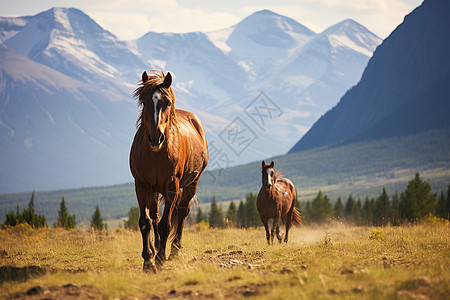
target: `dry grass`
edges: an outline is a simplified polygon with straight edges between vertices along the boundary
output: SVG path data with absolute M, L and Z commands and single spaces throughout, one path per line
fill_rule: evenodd
M 141 271 L 141 233 L 122 230 L 99 234 L 86 231 L 67 231 L 54 229 L 34 230 L 28 227 L 0 230 L 0 296 L 13 297 L 38 286 L 47 290 L 47 294 L 70 283 L 91 293 L 89 297 L 156 299 L 181 299 L 185 298 L 208 299 L 246 298 L 285 299 L 446 299 L 450 293 L 450 229 L 448 225 L 436 223 L 412 226 L 376 228 L 370 227 L 347 227 L 341 224 L 319 228 L 306 227 L 292 230 L 288 244 L 267 246 L 263 228 L 246 230 L 240 229 L 213 230 L 197 227 L 186 229 L 184 236 L 184 248 L 177 259 L 167 262 L 159 274 L 146 274 Z

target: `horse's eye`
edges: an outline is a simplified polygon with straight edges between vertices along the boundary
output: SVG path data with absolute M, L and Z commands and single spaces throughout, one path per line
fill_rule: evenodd
M 167 107 L 170 107 L 172 103 L 169 101 L 167 103 Z

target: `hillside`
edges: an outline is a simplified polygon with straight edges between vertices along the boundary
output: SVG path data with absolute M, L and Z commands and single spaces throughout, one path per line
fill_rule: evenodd
M 364 141 L 338 147 L 325 147 L 272 158 L 275 162 L 275 169 L 282 171 L 284 175 L 292 180 L 296 186 L 300 201 L 311 199 L 321 190 L 334 202 L 339 196 L 345 199 L 350 193 L 356 197 L 378 196 L 384 186 L 390 194 L 403 191 L 416 172 L 420 172 L 421 177 L 431 184 L 433 191 L 447 190 L 450 180 L 450 158 L 448 154 L 450 147 L 450 130 L 434 130 L 414 135 L 369 141 Z M 134 192 L 134 185 L 130 183 L 122 185 L 77 189 L 49 191 L 36 191 L 35 200 L 36 211 L 47 216 L 48 220 L 52 222 L 56 218 L 62 196 L 64 196 L 69 212 L 76 215 L 77 222 L 88 223 L 98 203 L 103 216 L 108 220 L 126 217 L 130 207 L 137 204 Z M 205 173 L 202 177 L 197 193 L 201 203 L 209 203 L 214 194 L 219 201 L 243 199 L 249 192 L 257 193 L 261 185 L 260 165 L 261 161 L 248 164 Z M 18 203 L 22 210 L 29 202 L 31 193 L 5 194 L 0 195 L 0 223 L 4 220 L 6 213 L 10 210 L 15 210 Z
M 336 103 L 346 90 L 357 82 L 372 53 L 381 40 L 366 28 L 351 20 L 345 20 L 320 33 L 315 33 L 294 20 L 267 10 L 253 13 L 234 26 L 214 32 L 199 32 L 180 34 L 150 32 L 135 41 L 123 42 L 78 9 L 56 7 L 32 16 L 22 17 L 0 17 L 0 87 L 0 142 L 0 193 L 56 189 L 118 184 L 132 180 L 128 165 L 129 150 L 134 133 L 138 110 L 132 96 L 143 70 L 158 69 L 172 72 L 174 79 L 173 85 L 177 99 L 176 107 L 196 112 L 204 124 L 209 144 L 229 158 L 226 163 L 211 160 L 210 169 L 237 165 L 286 152 L 323 112 Z M 237 118 L 254 133 L 252 141 L 243 151 L 237 151 L 225 137 L 225 131 Z M 258 109 L 262 104 L 268 109 L 277 108 L 277 113 L 267 118 Z
M 275 169 L 281 170 L 285 177 L 290 178 L 296 186 L 300 199 L 309 199 L 315 196 L 320 189 L 329 195 L 332 201 L 336 200 L 338 196 L 347 197 L 350 193 L 358 197 L 373 196 L 378 195 L 384 186 L 391 193 L 402 191 L 410 179 L 418 172 L 428 181 L 436 191 L 445 190 L 450 182 L 450 158 L 448 150 L 450 146 L 450 130 L 432 130 L 408 136 L 357 142 L 333 147 L 323 147 L 270 158 L 275 161 Z M 207 199 L 215 195 L 221 200 L 242 198 L 247 192 L 258 192 L 261 185 L 260 165 L 261 160 L 253 163 L 227 169 L 206 173 L 201 180 L 198 194 Z
M 368 64 L 359 83 L 345 94 L 337 105 L 318 120 L 314 125 L 288 153 L 339 143 L 346 143 L 365 139 L 384 138 L 394 136 L 404 136 L 414 134 L 424 130 L 448 128 L 450 124 L 450 84 L 450 56 L 450 41 L 448 37 L 450 26 L 448 19 L 450 12 L 450 2 L 442 0 L 433 1 L 427 0 L 410 14 L 405 19 L 377 49 Z

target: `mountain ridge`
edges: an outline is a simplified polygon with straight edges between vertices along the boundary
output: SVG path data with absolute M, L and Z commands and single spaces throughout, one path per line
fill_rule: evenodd
M 0 60 L 2 65 L 8 61 L 8 56 L 17 57 L 12 51 L 29 60 L 13 74 L 0 76 L 0 85 L 9 87 L 3 93 L 0 102 L 3 112 L 0 119 L 0 135 L 4 145 L 0 164 L 10 168 L 3 168 L 0 192 L 86 186 L 105 185 L 109 182 L 117 184 L 131 180 L 128 164 L 128 155 L 138 111 L 132 95 L 142 72 L 149 69 L 170 70 L 174 77 L 174 88 L 177 99 L 177 108 L 187 109 L 201 116 L 211 149 L 217 150 L 215 161 L 211 160 L 210 168 L 220 168 L 247 162 L 285 152 L 305 130 L 357 80 L 369 58 L 345 45 L 338 48 L 330 46 L 322 53 L 310 52 L 308 58 L 301 58 L 302 34 L 307 33 L 309 43 L 316 34 L 294 20 L 268 11 L 258 12 L 241 21 L 244 25 L 253 19 L 255 33 L 271 35 L 272 41 L 281 36 L 283 48 L 272 47 L 266 39 L 253 57 L 265 58 L 267 48 L 279 58 L 287 54 L 299 60 L 297 67 L 286 73 L 286 69 L 279 68 L 277 60 L 265 59 L 263 64 L 255 66 L 255 61 L 240 59 L 246 54 L 232 45 L 254 39 L 259 40 L 261 36 L 245 36 L 244 31 L 230 40 L 239 23 L 212 37 L 211 33 L 162 34 L 150 32 L 135 41 L 123 42 L 78 9 L 70 8 L 54 8 L 34 16 L 13 18 L 0 18 L 2 44 L 9 49 Z M 243 151 L 235 149 L 224 133 L 236 119 L 253 133 L 252 140 Z M 260 104 L 259 100 L 278 107 L 278 114 L 260 124 L 257 118 L 251 118 L 253 108 Z M 57 71 L 52 87 L 38 81 L 39 65 Z M 70 78 L 67 89 L 58 90 L 56 84 L 60 78 Z M 14 156 L 26 156 L 34 158 L 27 164 L 17 160 Z M 68 164 L 72 169 L 69 175 L 65 174 L 59 167 Z M 319 63 L 321 68 L 302 63 L 311 59 Z M 307 73 L 320 68 L 320 73 L 313 77 Z M 10 136 L 11 131 L 21 132 L 21 136 Z M 301 76 L 295 76 L 295 69 L 303 70 Z M 266 25 L 264 17 L 270 19 L 273 26 Z M 374 43 L 379 43 L 380 39 L 372 35 Z M 30 76 L 36 80 L 23 83 Z
M 447 81 L 450 75 L 450 61 L 447 56 L 450 51 L 450 43 L 446 37 L 446 32 L 450 31 L 450 22 L 445 18 L 446 13 L 450 13 L 450 5 L 444 1 L 425 1 L 421 6 L 405 17 L 405 19 L 375 51 L 366 68 L 359 83 L 345 94 L 337 105 L 320 118 L 293 148 L 288 152 L 290 153 L 351 140 L 355 141 L 356 136 L 363 136 L 365 132 L 381 120 L 387 117 L 408 101 L 412 101 L 417 95 L 431 92 L 431 87 L 437 82 L 437 86 L 441 87 L 440 97 L 443 107 L 449 107 L 445 102 L 445 97 L 449 92 L 446 86 L 439 83 Z M 428 118 L 433 118 L 432 114 L 428 114 Z M 431 21 L 426 21 L 432 15 Z M 403 118 L 409 117 L 404 114 Z

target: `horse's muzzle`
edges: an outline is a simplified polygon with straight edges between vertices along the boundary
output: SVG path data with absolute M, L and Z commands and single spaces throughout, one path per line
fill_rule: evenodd
M 151 148 L 160 148 L 160 146 L 165 140 L 165 135 L 162 133 L 158 131 L 154 136 L 150 133 L 149 135 L 148 133 L 148 138 Z

